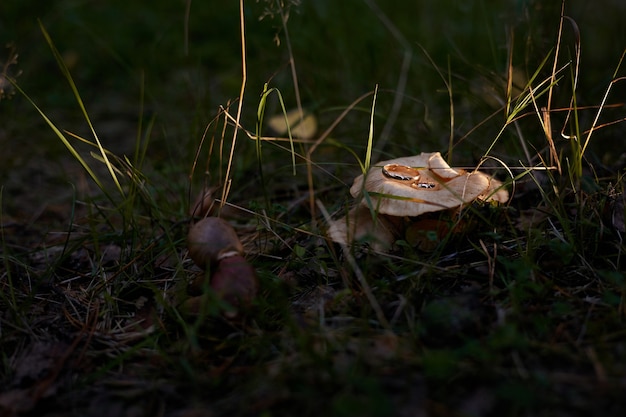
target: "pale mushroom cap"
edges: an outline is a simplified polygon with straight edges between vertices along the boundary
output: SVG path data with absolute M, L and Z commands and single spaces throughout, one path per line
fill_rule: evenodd
M 286 135 L 290 129 L 293 137 L 307 140 L 313 138 L 317 132 L 318 124 L 317 119 L 312 113 L 304 113 L 302 119 L 300 110 L 295 109 L 287 112 L 286 114 L 280 113 L 270 118 L 267 123 L 269 128 L 278 135 Z
M 396 239 L 393 225 L 386 221 L 381 214 L 373 219 L 371 211 L 367 207 L 359 205 L 351 209 L 346 216 L 334 221 L 330 222 L 327 233 L 332 240 L 343 245 L 349 246 L 356 241 L 366 240 L 373 249 L 379 251 L 385 251 L 389 249 Z
M 499 203 L 506 203 L 509 199 L 509 192 L 503 186 L 501 182 L 489 176 L 490 183 L 488 189 L 482 194 L 478 198 L 484 201 L 495 201 Z
M 364 175 L 356 178 L 350 190 L 353 197 L 359 197 L 365 188 L 370 199 L 363 197 L 361 204 L 372 207 L 380 213 L 396 216 L 417 216 L 424 213 L 438 211 L 458 207 L 471 202 L 478 198 L 503 202 L 508 199 L 508 191 L 499 188 L 502 183 L 479 171 L 468 172 L 451 168 L 441 156 L 439 152 L 434 152 L 380 162 L 370 168 L 364 183 Z M 387 168 L 396 169 L 398 165 L 407 172 L 401 176 L 389 175 Z

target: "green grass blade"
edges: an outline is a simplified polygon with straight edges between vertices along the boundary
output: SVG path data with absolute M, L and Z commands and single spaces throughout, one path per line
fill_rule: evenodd
M 55 46 L 48 32 L 40 21 L 39 25 L 45 39 L 52 51 L 56 61 L 64 76 L 68 82 L 76 100 L 90 129 L 98 148 L 102 156 L 109 173 L 121 195 L 124 196 L 124 192 L 117 176 L 96 133 L 83 101 L 76 85 L 60 53 Z
M 363 173 L 366 174 L 371 164 L 371 160 L 373 145 L 374 125 L 374 121 L 376 101 L 378 89 L 378 85 L 376 85 L 373 98 L 370 116 L 370 123 L 369 127 L 368 140 Z
M 99 188 L 106 194 L 106 191 L 104 186 L 100 179 L 91 168 L 85 160 L 65 136 L 37 105 L 17 84 L 13 83 L 14 87 L 18 90 L 37 111 L 52 130 L 70 152 L 74 158 L 78 161 Z

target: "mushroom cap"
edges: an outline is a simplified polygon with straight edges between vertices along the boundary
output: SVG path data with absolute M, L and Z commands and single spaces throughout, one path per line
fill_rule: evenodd
M 286 114 L 280 113 L 272 117 L 268 120 L 267 124 L 271 131 L 279 135 L 286 135 L 290 130 L 292 137 L 308 140 L 313 138 L 317 132 L 318 124 L 317 119 L 313 114 L 304 112 L 301 118 L 301 113 L 298 109 L 294 109 L 287 112 Z
M 361 202 L 362 205 L 370 205 L 380 213 L 396 216 L 417 216 L 424 213 L 438 211 L 461 206 L 478 199 L 487 201 L 494 200 L 504 203 L 508 198 L 508 192 L 500 188 L 502 183 L 479 171 L 467 172 L 463 170 L 450 168 L 439 152 L 434 152 L 379 162 L 370 168 L 365 177 L 361 175 L 355 179 L 350 191 L 354 198 L 363 194 L 363 190 L 367 191 L 368 199 L 365 195 Z
M 371 212 L 368 207 L 359 205 L 352 208 L 347 215 L 337 220 L 330 222 L 327 234 L 334 241 L 343 245 L 349 246 L 356 241 L 365 241 L 369 244 L 371 248 L 377 251 L 386 251 L 392 246 L 396 239 L 397 231 L 393 224 L 383 215 L 379 213 L 373 218 Z
M 214 217 L 207 217 L 194 224 L 190 229 L 188 235 L 188 246 L 189 254 L 192 259 L 199 267 L 204 268 L 234 254 L 241 254 L 245 251 L 233 227 L 226 221 L 220 218 Z

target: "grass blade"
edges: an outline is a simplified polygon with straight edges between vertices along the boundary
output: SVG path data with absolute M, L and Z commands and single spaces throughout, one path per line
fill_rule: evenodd
M 55 46 L 48 32 L 40 21 L 39 25 L 45 39 L 52 51 L 56 61 L 64 76 L 68 82 L 76 100 L 90 129 L 102 157 L 112 179 L 121 195 L 124 196 L 124 192 L 116 174 L 96 133 L 83 101 L 71 75 L 61 55 Z M 100 188 L 102 189 L 101 182 L 97 182 Z M 38 110 L 43 116 L 43 112 L 38 109 Z

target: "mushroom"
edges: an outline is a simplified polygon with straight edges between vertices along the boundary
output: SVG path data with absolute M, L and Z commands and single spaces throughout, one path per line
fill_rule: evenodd
M 256 273 L 252 266 L 240 255 L 234 255 L 223 259 L 212 272 L 210 282 L 210 286 L 215 292 L 217 296 L 226 301 L 234 307 L 242 306 L 249 306 L 256 295 L 259 287 L 258 280 Z
M 359 204 L 349 212 L 346 217 L 329 223 L 328 235 L 333 241 L 345 244 L 368 237 L 374 249 L 387 249 L 391 247 L 396 237 L 404 235 L 402 218 L 419 216 L 432 212 L 458 208 L 477 200 L 504 202 L 508 201 L 508 193 L 499 181 L 479 171 L 468 172 L 464 170 L 451 168 L 441 156 L 440 152 L 435 152 L 384 161 L 372 166 L 367 173 L 356 178 L 350 190 L 351 195 L 360 200 Z M 427 224 L 428 228 L 440 236 L 443 232 L 443 223 L 430 220 L 412 227 L 411 234 L 416 236 L 416 228 L 421 224 Z M 377 215 L 373 217 L 369 211 L 374 211 Z
M 309 140 L 313 138 L 317 132 L 318 123 L 316 117 L 310 113 L 303 113 L 297 109 L 294 109 L 287 112 L 278 114 L 270 118 L 267 124 L 272 132 L 278 135 L 285 135 L 291 132 L 292 137 L 307 140 Z
M 242 245 L 236 233 L 230 224 L 226 221 L 220 218 L 214 217 L 206 217 L 193 225 L 188 234 L 188 244 L 189 254 L 192 259 L 199 267 L 204 269 L 209 265 L 214 265 L 226 257 L 243 254 L 244 250 Z
M 209 285 L 216 295 L 236 308 L 243 306 L 249 306 L 256 295 L 259 287 L 258 278 L 254 269 L 243 257 L 244 249 L 235 231 L 227 221 L 216 217 L 207 217 L 194 224 L 188 234 L 188 246 L 190 257 L 201 269 L 208 269 L 210 278 Z M 198 275 L 191 285 L 190 293 L 200 293 L 208 274 L 203 273 Z M 198 305 L 201 294 L 185 301 L 184 309 L 194 311 L 190 306 Z M 239 312 L 228 311 L 224 313 L 228 318 L 235 318 Z
M 486 201 L 495 200 L 501 202 L 508 200 L 508 192 L 501 188 L 502 183 L 479 171 L 467 172 L 461 169 L 453 169 L 442 159 L 440 152 L 435 152 L 380 162 L 370 169 L 367 174 L 356 178 L 350 190 L 352 196 L 357 197 L 367 194 L 369 198 L 362 198 L 361 204 L 370 205 L 380 213 L 395 216 L 416 216 L 426 213 L 459 207 L 478 199 Z
M 390 217 L 374 213 L 367 207 L 359 205 L 351 209 L 345 217 L 330 223 L 327 233 L 332 240 L 346 246 L 355 241 L 368 241 L 373 250 L 380 251 L 386 251 L 391 247 L 396 239 L 397 233 L 397 227 L 392 221 Z

